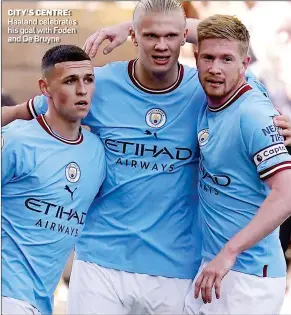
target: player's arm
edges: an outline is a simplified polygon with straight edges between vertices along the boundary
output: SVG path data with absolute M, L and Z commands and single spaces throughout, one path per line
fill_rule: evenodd
M 1 187 L 5 186 L 10 180 L 14 177 L 16 169 L 16 165 L 18 146 L 19 148 L 18 142 L 15 136 L 11 135 L 9 128 L 2 128 L 1 143 L 1 151 L 2 155 L 1 162 Z
M 248 225 L 239 232 L 226 244 L 215 258 L 205 267 L 195 283 L 195 297 L 198 298 L 200 290 L 204 302 L 211 302 L 212 298 L 212 288 L 215 288 L 216 297 L 220 298 L 220 286 L 223 278 L 233 266 L 238 255 L 245 250 L 253 246 L 272 232 L 291 215 L 291 196 L 290 192 L 291 180 L 291 159 L 283 142 L 283 137 L 280 137 L 273 123 L 273 116 L 278 115 L 269 100 L 263 100 L 264 106 L 258 106 L 258 103 L 254 103 L 252 109 L 243 113 L 241 121 L 241 131 L 245 149 L 250 157 L 254 162 L 257 168 L 258 176 L 270 186 L 271 190 L 269 195 L 258 210 L 256 216 L 250 221 Z
M 266 180 L 267 183 L 271 189 L 269 196 L 265 200 L 255 216 L 246 227 L 236 234 L 225 246 L 220 252 L 204 269 L 195 284 L 195 297 L 199 297 L 199 291 L 201 290 L 203 301 L 210 303 L 212 299 L 212 288 L 215 288 L 216 297 L 220 299 L 220 291 L 221 281 L 223 278 L 232 267 L 238 255 L 247 249 L 253 246 L 272 232 L 286 220 L 291 214 L 291 196 L 290 192 L 291 180 L 291 161 L 289 167 L 289 168 L 274 174 L 273 176 Z
M 274 174 L 273 176 L 266 180 L 267 183 L 272 190 L 261 206 L 256 215 L 247 226 L 234 236 L 225 246 L 220 252 L 206 267 L 203 272 L 197 280 L 197 290 L 199 290 L 199 285 L 201 281 L 201 292 L 204 296 L 203 300 L 211 302 L 212 296 L 212 287 L 215 287 L 216 298 L 220 298 L 220 284 L 222 279 L 232 267 L 235 261 L 237 256 L 247 249 L 253 246 L 272 232 L 286 220 L 291 214 L 291 196 L 290 192 L 291 178 L 291 160 L 290 163 L 289 168 Z M 202 286 L 202 281 L 206 278 L 207 280 L 206 285 Z M 195 291 L 195 295 L 198 296 L 199 292 Z
M 39 96 L 35 96 L 35 97 L 30 99 L 25 103 L 20 104 L 13 106 L 6 106 L 2 107 L 2 116 L 1 114 L 2 122 L 2 126 L 5 126 L 11 122 L 12 122 L 17 119 L 28 120 L 30 120 L 38 116 L 38 115 L 46 112 L 48 106 L 47 104 L 46 97 L 43 95 Z
M 125 42 L 130 34 L 132 25 L 131 22 L 125 22 L 115 25 L 109 26 L 99 29 L 90 36 L 88 38 L 85 42 L 83 49 L 91 58 L 95 57 L 100 46 L 105 40 L 109 40 L 111 42 L 103 49 L 103 53 L 106 55 Z M 197 43 L 197 27 L 200 21 L 199 19 L 188 18 L 187 21 L 188 34 L 187 38 L 187 42 L 192 43 Z
M 22 103 L 14 106 L 6 106 L 2 107 L 2 126 L 4 126 L 17 119 L 29 120 L 32 119 L 32 118 L 27 108 L 27 107 L 26 103 Z

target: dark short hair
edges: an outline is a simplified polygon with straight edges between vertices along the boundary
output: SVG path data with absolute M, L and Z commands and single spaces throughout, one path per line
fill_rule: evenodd
M 44 75 L 50 68 L 55 66 L 55 64 L 63 62 L 74 61 L 92 60 L 90 58 L 85 51 L 83 51 L 80 47 L 73 45 L 57 45 L 47 50 L 42 59 L 41 68 L 41 69 Z

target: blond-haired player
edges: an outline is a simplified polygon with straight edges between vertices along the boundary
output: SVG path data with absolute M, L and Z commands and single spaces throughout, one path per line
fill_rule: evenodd
M 286 282 L 286 266 L 279 238 L 279 226 L 291 213 L 291 196 L 289 192 L 291 181 L 291 158 L 284 144 L 284 140 L 273 123 L 273 117 L 279 115 L 268 98 L 251 87 L 245 80 L 245 73 L 250 60 L 248 53 L 250 35 L 245 26 L 235 17 L 224 15 L 216 15 L 203 20 L 198 27 L 198 50 L 195 54 L 200 82 L 207 96 L 207 106 L 199 112 L 197 133 L 200 149 L 199 195 L 203 234 L 202 255 L 203 259 L 200 270 L 193 283 L 195 287 L 195 301 L 193 287 L 186 298 L 185 310 L 189 314 L 279 314 L 284 297 Z

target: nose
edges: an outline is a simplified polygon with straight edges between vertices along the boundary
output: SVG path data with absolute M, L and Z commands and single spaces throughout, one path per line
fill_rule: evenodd
M 168 46 L 167 41 L 164 37 L 160 37 L 157 42 L 155 46 L 155 49 L 160 51 L 164 51 L 168 50 Z
M 76 87 L 76 91 L 77 95 L 86 95 L 87 93 L 86 85 L 85 85 L 83 81 L 79 81 Z
M 219 60 L 217 60 L 215 59 L 212 63 L 209 69 L 209 72 L 214 75 L 220 74 L 222 73 L 221 66 Z

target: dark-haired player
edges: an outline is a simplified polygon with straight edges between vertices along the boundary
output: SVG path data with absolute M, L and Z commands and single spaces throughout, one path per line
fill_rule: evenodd
M 42 60 L 42 77 L 39 81 L 40 90 L 48 99 L 48 112 L 34 120 L 28 121 L 16 120 L 2 130 L 2 308 L 3 314 L 52 314 L 53 294 L 66 262 L 84 226 L 87 211 L 105 177 L 105 158 L 103 146 L 97 136 L 80 128 L 80 122 L 88 113 L 94 88 L 94 79 L 93 68 L 89 57 L 81 48 L 69 45 L 61 45 L 48 50 Z M 94 162 L 94 168 L 90 167 Z

